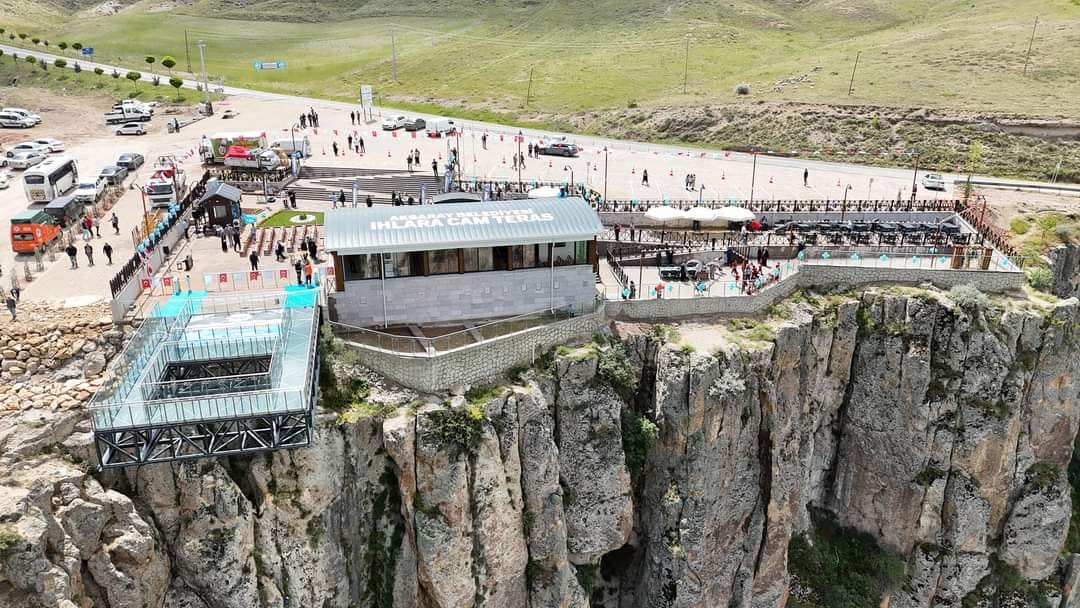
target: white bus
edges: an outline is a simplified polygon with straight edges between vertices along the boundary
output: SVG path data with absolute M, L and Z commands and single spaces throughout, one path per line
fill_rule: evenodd
M 47 203 L 67 193 L 77 186 L 79 177 L 76 162 L 67 157 L 50 158 L 26 170 L 23 175 L 26 195 L 29 203 Z

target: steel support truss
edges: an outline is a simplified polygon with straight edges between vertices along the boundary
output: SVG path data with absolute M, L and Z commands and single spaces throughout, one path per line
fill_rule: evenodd
M 193 422 L 122 430 L 95 431 L 96 444 L 101 468 L 105 469 L 218 456 L 235 455 L 309 446 L 312 438 L 312 413 L 310 407 L 307 411 L 214 421 Z

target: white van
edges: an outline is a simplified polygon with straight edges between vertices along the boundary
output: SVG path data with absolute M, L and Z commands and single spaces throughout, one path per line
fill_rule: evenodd
M 22 115 L 12 112 L 0 111 L 0 128 L 31 128 L 36 124 L 33 120 Z
M 7 113 L 11 113 L 24 117 L 22 118 L 30 119 L 35 125 L 41 123 L 42 121 L 41 117 L 25 109 L 12 107 L 10 108 L 4 108 L 0 109 L 0 112 Z
M 303 158 L 310 158 L 312 154 L 310 142 L 307 136 L 297 138 L 286 138 L 276 139 L 271 142 L 270 147 L 279 149 L 291 156 L 293 152 L 300 152 Z
M 444 118 L 434 118 L 426 122 L 426 129 L 429 134 L 433 133 L 439 136 L 450 134 L 457 129 L 454 119 Z

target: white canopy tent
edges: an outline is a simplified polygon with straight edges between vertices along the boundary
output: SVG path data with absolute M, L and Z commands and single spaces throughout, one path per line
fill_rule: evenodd
M 731 222 L 746 222 L 754 220 L 756 216 L 753 212 L 746 208 L 731 206 L 726 206 L 716 210 L 716 220 Z
M 528 199 L 558 198 L 561 194 L 560 189 L 552 186 L 542 186 L 528 191 L 527 196 Z
M 665 206 L 651 207 L 645 212 L 645 217 L 652 220 L 666 223 L 678 220 L 686 219 L 686 215 L 684 211 L 673 207 Z

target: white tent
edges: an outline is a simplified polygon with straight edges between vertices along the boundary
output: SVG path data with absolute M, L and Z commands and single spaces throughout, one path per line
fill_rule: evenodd
M 667 206 L 659 206 L 655 207 L 650 207 L 645 213 L 645 218 L 661 222 L 668 222 L 678 220 L 686 219 L 686 214 L 682 210 Z
M 552 186 L 542 186 L 528 191 L 527 198 L 531 199 L 552 198 L 556 198 L 560 196 L 560 189 Z
M 745 222 L 752 221 L 756 217 L 754 213 L 746 208 L 731 206 L 727 206 L 716 210 L 716 220 L 732 222 Z
M 705 222 L 711 222 L 717 220 L 717 212 L 716 210 L 704 207 L 694 207 L 685 213 L 685 218 L 692 221 Z

